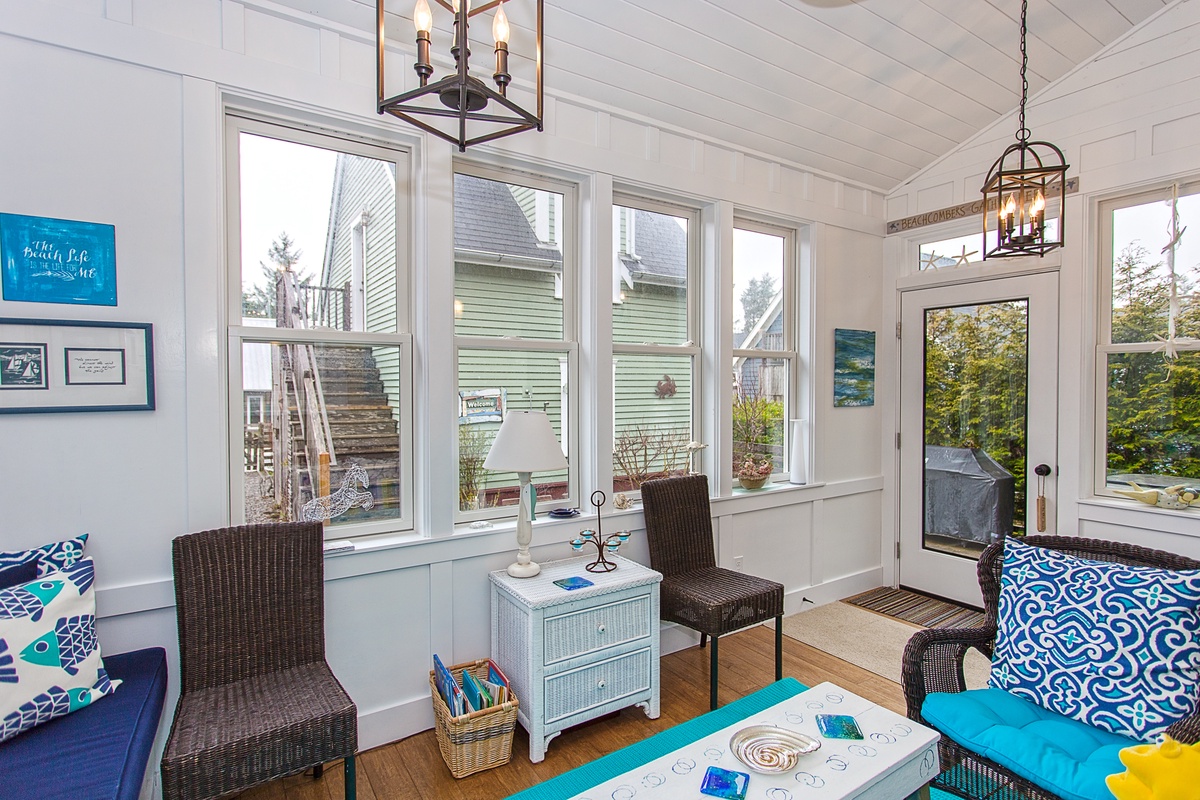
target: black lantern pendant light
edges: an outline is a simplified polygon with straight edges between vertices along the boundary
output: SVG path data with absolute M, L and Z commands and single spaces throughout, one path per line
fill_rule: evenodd
M 1029 141 L 1031 132 L 1026 126 L 1025 114 L 1028 89 L 1026 38 L 1027 0 L 1022 0 L 1020 24 L 1021 74 L 1021 93 L 1017 142 L 1009 146 L 991 167 L 982 190 L 984 197 L 983 224 L 984 241 L 983 246 L 984 258 L 1043 255 L 1063 245 L 1063 218 L 1067 166 L 1062 150 L 1046 141 Z M 988 228 L 989 216 L 994 213 L 997 221 L 995 237 L 990 239 Z M 1053 223 L 1047 223 L 1048 212 Z
M 505 95 L 512 78 L 508 71 L 510 27 L 503 6 L 504 0 L 492 0 L 472 9 L 470 0 L 431 0 L 438 6 L 454 14 L 454 41 L 450 51 L 456 63 L 456 71 L 439 80 L 428 82 L 435 69 L 430 62 L 433 22 L 429 0 L 417 0 L 413 15 L 417 48 L 415 68 L 420 80 L 419 88 L 386 99 L 384 88 L 384 53 L 385 49 L 384 0 L 377 0 L 377 90 L 378 112 L 391 114 L 421 129 L 457 145 L 461 152 L 470 146 L 531 129 L 543 130 L 543 0 L 536 0 L 536 114 L 523 109 Z M 492 29 L 495 46 L 494 88 L 469 73 L 468 25 L 470 19 L 495 8 Z M 432 117 L 450 121 L 445 130 L 418 117 Z M 441 104 L 428 104 L 434 98 Z

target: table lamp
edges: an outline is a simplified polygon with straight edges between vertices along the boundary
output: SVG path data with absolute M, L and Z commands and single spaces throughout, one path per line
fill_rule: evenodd
M 531 472 L 564 469 L 567 463 L 546 412 L 538 411 L 508 411 L 484 462 L 483 468 L 494 471 L 517 472 L 519 479 L 519 505 L 517 519 L 517 534 L 518 552 L 516 562 L 508 566 L 508 575 L 519 578 L 533 577 L 540 572 L 540 566 L 530 559 L 530 545 L 532 538 L 532 522 L 535 518 L 536 490 L 531 483 Z

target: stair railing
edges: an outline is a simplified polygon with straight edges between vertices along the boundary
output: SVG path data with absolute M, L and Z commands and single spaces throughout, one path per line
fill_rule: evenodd
M 288 352 L 275 379 L 276 396 L 283 398 L 284 429 L 275 441 L 283 446 L 276 470 L 277 502 L 290 509 L 298 500 L 289 487 L 280 486 L 280 475 L 284 474 L 283 482 L 290 485 L 290 475 L 295 464 L 293 437 L 287 424 L 289 399 L 294 399 L 305 449 L 305 466 L 314 497 L 328 492 L 330 487 L 321 485 L 322 473 L 313 471 L 321 462 L 321 454 L 328 454 L 328 464 L 337 465 L 321 378 L 313 344 L 287 344 L 282 347 Z M 309 330 L 314 329 L 305 298 L 313 296 L 307 292 L 303 295 L 296 274 L 288 269 L 278 272 L 276 283 L 276 327 Z M 290 384 L 292 398 L 287 397 Z

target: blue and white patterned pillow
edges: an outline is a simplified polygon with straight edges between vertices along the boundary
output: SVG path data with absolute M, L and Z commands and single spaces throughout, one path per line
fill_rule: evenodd
M 38 561 L 38 576 L 42 577 L 52 572 L 64 569 L 71 566 L 82 558 L 88 534 L 84 533 L 77 537 L 62 541 L 50 543 L 34 549 L 19 551 L 0 551 L 0 568 L 4 568 L 24 564 L 34 560 Z
M 991 685 L 1093 726 L 1143 741 L 1149 740 L 1196 711 L 1200 689 L 1200 570 L 1172 571 L 1089 560 L 1025 544 L 1011 538 L 1005 544 L 998 609 L 998 631 L 991 672 Z
M 110 680 L 103 664 L 95 627 L 94 569 L 92 559 L 82 559 L 64 571 L 50 573 L 21 585 L 0 591 L 0 742 L 34 726 L 77 710 L 114 691 L 121 682 Z

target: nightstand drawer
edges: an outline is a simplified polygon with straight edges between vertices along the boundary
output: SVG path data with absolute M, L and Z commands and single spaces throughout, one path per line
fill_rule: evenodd
M 650 595 L 647 593 L 599 606 L 548 618 L 544 622 L 544 665 L 550 665 L 584 654 L 648 636 L 657 620 L 652 613 Z
M 583 711 L 649 690 L 651 685 L 651 649 L 645 648 L 588 666 L 547 677 L 545 681 L 545 721 L 548 725 Z

